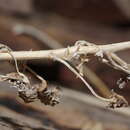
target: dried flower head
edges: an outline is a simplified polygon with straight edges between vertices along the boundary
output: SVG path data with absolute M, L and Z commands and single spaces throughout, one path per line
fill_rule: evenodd
M 42 81 L 43 82 L 35 84 L 31 84 L 28 78 L 25 74 L 21 73 L 20 74 L 13 72 L 14 73 L 10 73 L 4 76 L 5 75 L 1 75 L 0 78 L 1 81 L 8 81 L 11 85 L 17 89 L 19 97 L 23 99 L 25 103 L 33 102 L 37 100 L 39 100 L 46 105 L 50 105 L 53 106 L 59 103 L 60 95 L 58 88 L 52 87 L 47 87 L 47 84 L 45 80 L 43 78 Z
M 38 92 L 38 97 L 42 103 L 43 102 L 45 105 L 49 105 L 53 106 L 57 104 L 59 104 L 60 100 L 59 101 L 60 97 L 60 94 L 61 96 L 59 89 L 56 87 L 49 87 L 51 88 L 46 88 L 46 89 L 40 92 Z

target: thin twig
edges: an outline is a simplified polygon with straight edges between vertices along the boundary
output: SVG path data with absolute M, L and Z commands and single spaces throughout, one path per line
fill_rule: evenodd
M 29 67 L 25 64 L 23 64 L 26 70 L 27 69 L 29 71 L 42 82 L 46 81 L 39 75 Z
M 111 57 L 119 64 L 122 66 L 127 69 L 128 67 L 126 62 L 115 54 L 116 53 L 111 53 Z
M 16 70 L 17 73 L 20 74 L 19 67 L 18 69 L 18 64 L 16 59 L 12 53 L 13 52 L 9 51 L 8 52 L 12 57 L 14 61 Z
M 121 60 L 119 59 L 119 57 L 115 57 L 116 56 L 108 52 L 105 52 L 110 63 L 110 62 L 112 67 L 114 67 L 116 69 L 124 71 L 125 73 L 130 74 L 130 70 L 128 70 L 128 68 L 124 68 L 124 66 L 123 66 L 124 64 L 122 65 L 122 64 L 119 65 L 118 63 L 115 62 L 120 62 Z M 114 59 L 113 58 L 114 58 Z M 120 60 L 120 61 L 119 60 Z M 123 61 L 123 60 L 122 60 Z
M 98 95 L 93 89 L 86 81 L 79 73 L 80 72 L 76 71 L 76 68 L 72 67 L 71 64 L 64 60 L 63 60 L 60 58 L 53 56 L 51 57 L 55 58 L 53 59 L 63 64 L 73 72 L 77 77 L 81 79 L 84 84 L 86 85 L 93 95 L 99 99 L 104 101 L 109 102 L 113 101 L 113 99 L 109 98 L 111 99 L 104 98 Z
M 14 61 L 16 70 L 16 72 L 20 74 L 19 67 L 18 69 L 18 64 L 16 59 L 13 55 L 12 52 L 13 50 L 6 45 L 5 45 L 1 43 L 0 44 L 0 52 L 2 53 L 6 52 L 11 56 Z

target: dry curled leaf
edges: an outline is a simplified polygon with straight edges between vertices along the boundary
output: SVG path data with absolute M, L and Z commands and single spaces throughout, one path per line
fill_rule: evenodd
M 114 108 L 112 109 L 116 108 L 127 107 L 128 105 L 128 103 L 124 97 L 114 92 L 112 92 L 112 94 L 110 98 L 112 99 L 110 103 L 108 105 L 109 108 Z

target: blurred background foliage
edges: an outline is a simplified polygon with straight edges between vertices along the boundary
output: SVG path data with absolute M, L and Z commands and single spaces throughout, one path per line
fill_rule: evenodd
M 107 44 L 117 42 L 126 41 L 130 41 L 130 2 L 127 0 L 110 0 L 106 1 L 102 0 L 43 0 L 0 0 L 0 42 L 5 44 L 9 46 L 14 50 L 30 50 L 51 49 L 45 43 L 36 39 L 32 37 L 25 35 L 16 36 L 13 31 L 13 27 L 17 24 L 21 24 L 30 25 L 38 29 L 42 32 L 45 33 L 53 39 L 55 39 L 61 46 L 65 47 L 73 45 L 78 40 L 84 40 L 98 44 Z M 124 89 L 120 90 L 116 83 L 119 78 L 125 74 L 121 72 L 115 70 L 105 65 L 98 62 L 96 58 L 87 63 L 88 68 L 92 71 L 87 71 L 88 77 L 88 81 L 95 87 L 96 91 L 103 95 L 104 91 L 105 91 L 107 95 L 107 88 L 108 89 L 113 89 L 117 92 L 121 94 L 130 102 L 129 88 L 128 85 Z M 75 77 L 67 68 L 59 64 L 46 61 L 27 61 L 27 64 L 32 68 L 39 74 L 45 78 L 49 83 L 62 85 L 68 88 L 72 88 L 80 91 L 89 93 L 86 87 L 79 87 L 84 85 L 77 79 Z M 130 51 L 125 51 L 118 54 L 125 60 L 130 63 L 130 57 L 129 59 Z M 100 81 L 95 81 L 92 74 L 101 79 L 106 89 L 101 90 L 96 86 L 100 86 Z M 103 126 L 101 122 L 94 122 L 97 128 L 93 128 L 93 130 L 104 130 Z M 69 118 L 65 118 L 61 124 L 57 127 L 60 129 L 70 129 L 59 126 L 63 123 L 66 127 L 65 119 Z M 83 126 L 84 130 L 89 130 L 87 128 L 94 126 L 90 122 L 88 126 Z M 120 128 L 118 122 L 116 128 L 111 128 L 112 130 Z M 3 88 L 1 93 L 5 93 L 3 91 L 7 89 Z M 121 130 L 126 130 L 124 126 Z M 4 70 L 2 66 L 0 70 Z M 22 107 L 26 109 L 25 105 Z M 50 109 L 44 111 L 51 111 Z M 0 103 L 4 101 L 0 100 Z M 74 125 L 68 127 L 74 127 Z M 7 68 L 5 64 L 6 70 Z M 53 115 L 54 117 L 57 115 Z M 56 121 L 58 120 L 54 118 Z M 93 83 L 96 82 L 96 84 Z M 17 107 L 14 108 L 17 109 Z M 79 128 L 79 126 L 76 127 Z

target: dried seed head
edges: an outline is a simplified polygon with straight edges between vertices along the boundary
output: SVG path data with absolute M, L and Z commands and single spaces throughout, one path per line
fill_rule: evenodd
M 44 105 L 49 105 L 53 106 L 59 103 L 60 101 L 59 102 L 60 97 L 60 93 L 58 89 L 59 88 L 54 87 L 56 88 L 49 87 L 51 88 L 47 88 L 41 92 L 38 92 L 38 97 L 42 103 L 46 104 Z
M 116 108 L 127 107 L 128 105 L 128 103 L 124 97 L 119 95 L 114 92 L 112 92 L 112 94 L 110 98 L 113 100 L 108 104 L 109 109 L 110 108 L 114 108 L 112 109 Z
M 22 91 L 18 91 L 19 97 L 23 99 L 25 101 L 23 102 L 29 103 L 30 102 L 34 102 L 37 98 L 37 93 L 36 89 L 29 89 L 27 90 L 27 89 Z

